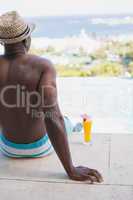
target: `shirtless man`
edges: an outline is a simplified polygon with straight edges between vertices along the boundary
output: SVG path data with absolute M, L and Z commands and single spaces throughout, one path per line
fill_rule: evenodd
M 17 12 L 13 11 L 0 16 L 0 40 L 5 49 L 4 55 L 0 55 L 0 109 L 1 137 L 1 149 L 4 154 L 11 157 L 40 157 L 45 156 L 51 153 L 53 147 L 70 179 L 80 181 L 84 181 L 88 180 L 91 182 L 101 182 L 102 178 L 99 172 L 96 170 L 85 167 L 75 167 L 72 161 L 68 143 L 66 131 L 63 117 L 60 111 L 57 99 L 56 76 L 55 70 L 51 62 L 46 59 L 33 55 L 29 55 L 28 52 L 31 40 L 30 35 L 35 26 L 27 23 L 19 16 Z M 44 104 L 38 104 L 39 97 L 44 98 Z M 18 102 L 18 98 L 23 94 L 23 103 Z M 45 114 L 38 117 L 37 112 Z M 28 98 L 24 98 L 27 94 Z

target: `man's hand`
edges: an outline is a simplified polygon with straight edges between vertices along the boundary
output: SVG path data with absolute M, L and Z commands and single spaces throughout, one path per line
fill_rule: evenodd
M 87 168 L 87 167 L 80 166 L 78 167 L 73 167 L 72 171 L 68 174 L 70 178 L 70 179 L 78 181 L 90 181 L 90 183 L 98 182 L 99 183 L 103 182 L 103 179 L 100 173 L 96 170 Z

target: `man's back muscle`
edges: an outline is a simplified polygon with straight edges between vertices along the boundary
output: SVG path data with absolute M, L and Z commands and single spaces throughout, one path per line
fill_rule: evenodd
M 20 98 L 20 101 L 22 100 L 22 93 L 24 95 L 30 92 L 37 91 L 40 78 L 45 65 L 45 60 L 36 56 L 28 55 L 23 55 L 15 58 L 10 59 L 5 57 L 0 57 L 0 94 L 3 90 L 5 91 L 3 96 L 4 98 L 4 102 L 6 102 L 7 106 L 2 104 L 2 97 L 0 103 L 0 120 L 3 131 L 6 137 L 13 141 L 20 142 L 20 143 L 25 142 L 27 143 L 36 140 L 43 135 L 46 131 L 44 125 L 44 121 L 39 118 L 32 117 L 32 113 L 27 113 L 26 106 L 26 96 L 24 96 L 24 103 L 18 102 L 18 98 Z M 32 95 L 31 101 L 32 104 L 36 103 L 36 99 L 34 95 Z M 9 105 L 17 105 L 9 108 L 8 104 Z M 37 138 L 36 137 L 37 134 Z

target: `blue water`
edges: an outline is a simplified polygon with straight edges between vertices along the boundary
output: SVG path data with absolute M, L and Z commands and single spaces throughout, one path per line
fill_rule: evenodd
M 62 112 L 62 113 L 67 115 L 71 117 L 76 120 L 81 120 L 80 115 L 86 113 L 92 116 L 93 120 L 93 131 L 99 133 L 133 133 L 133 79 L 113 78 L 59 78 L 58 80 L 59 100 Z
M 99 36 L 115 35 L 128 34 L 132 34 L 133 32 L 133 24 L 128 23 L 128 24 L 109 25 L 107 24 L 93 24 L 91 20 L 99 17 L 103 19 L 111 19 L 109 18 L 115 19 L 119 19 L 124 20 L 125 16 L 129 16 L 133 17 L 133 15 L 127 15 L 101 16 L 91 16 L 87 15 L 85 16 L 60 16 L 53 17 L 55 16 L 49 17 L 41 17 L 31 18 L 27 20 L 34 22 L 37 26 L 35 31 L 33 34 L 34 37 L 45 37 L 56 38 L 60 38 L 68 36 L 79 35 L 80 31 L 83 29 L 89 34 L 93 34 Z

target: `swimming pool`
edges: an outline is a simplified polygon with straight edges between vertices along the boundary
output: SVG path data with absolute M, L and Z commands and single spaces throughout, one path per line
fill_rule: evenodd
M 75 120 L 81 120 L 80 115 L 83 113 L 87 113 L 92 116 L 93 120 L 93 132 L 100 133 L 133 133 L 133 79 L 119 78 L 58 78 L 57 81 L 58 87 L 59 101 L 61 109 L 63 113 L 70 116 Z

